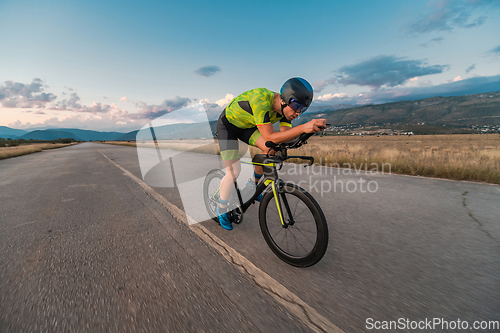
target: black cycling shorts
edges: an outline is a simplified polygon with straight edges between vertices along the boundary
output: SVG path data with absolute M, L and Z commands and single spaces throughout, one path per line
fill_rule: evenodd
M 225 115 L 225 109 L 221 114 L 217 122 L 218 142 L 221 155 L 224 160 L 240 159 L 238 139 L 246 143 L 246 144 L 254 146 L 256 141 L 261 135 L 260 131 L 255 127 L 244 129 L 237 127 L 229 122 Z

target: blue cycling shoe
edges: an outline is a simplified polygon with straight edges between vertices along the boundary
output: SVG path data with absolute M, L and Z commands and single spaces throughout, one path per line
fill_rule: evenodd
M 217 210 L 218 219 L 220 224 L 224 229 L 228 230 L 232 230 L 233 228 L 232 224 L 227 213 L 224 213 L 220 214 L 219 209 L 221 207 L 218 207 Z

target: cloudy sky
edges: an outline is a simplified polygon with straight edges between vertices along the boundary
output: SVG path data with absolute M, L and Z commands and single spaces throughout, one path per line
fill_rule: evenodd
M 500 0 L 364 1 L 220 1 L 58 1 L 0 0 L 0 29 L 3 33 L 0 52 L 0 125 L 23 129 L 41 127 L 70 127 L 83 129 L 129 131 L 139 128 L 150 120 L 187 105 L 204 103 L 212 115 L 216 115 L 231 98 L 246 90 L 258 87 L 279 91 L 282 83 L 290 77 L 299 76 L 311 82 L 315 89 L 315 105 L 380 103 L 399 100 L 468 94 L 500 90 Z

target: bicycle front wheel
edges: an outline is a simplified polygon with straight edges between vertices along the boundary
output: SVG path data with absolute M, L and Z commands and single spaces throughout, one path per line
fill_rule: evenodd
M 268 192 L 263 198 L 259 208 L 259 218 L 261 231 L 267 243 L 273 252 L 282 260 L 291 265 L 299 267 L 307 267 L 315 264 L 321 260 L 327 250 L 328 242 L 328 229 L 325 217 L 320 207 L 313 197 L 305 190 L 293 184 L 285 183 L 282 189 L 282 193 L 278 195 L 279 201 L 278 201 L 283 213 L 283 219 L 286 225 L 282 224 L 276 201 L 272 191 Z

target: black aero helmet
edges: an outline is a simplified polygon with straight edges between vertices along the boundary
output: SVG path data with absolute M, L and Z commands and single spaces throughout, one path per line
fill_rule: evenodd
M 308 108 L 312 101 L 313 97 L 313 89 L 309 82 L 302 78 L 294 77 L 296 78 L 291 78 L 285 82 L 281 88 L 280 92 L 282 100 L 288 105 L 292 102 L 292 99 L 298 102 L 304 106 L 303 112 Z

